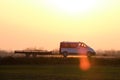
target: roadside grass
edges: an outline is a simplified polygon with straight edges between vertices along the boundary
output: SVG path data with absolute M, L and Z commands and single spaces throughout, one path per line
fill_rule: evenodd
M 93 66 L 87 71 L 83 71 L 78 67 L 80 66 L 74 65 L 1 65 L 0 68 L 0 80 L 120 80 L 120 67 L 110 66 Z
M 89 58 L 89 59 L 91 66 L 91 68 L 89 70 L 85 71 L 81 70 L 79 64 L 80 66 L 80 58 L 60 58 L 54 57 L 56 58 L 49 57 L 29 58 L 21 57 L 23 58 L 4 57 L 6 58 L 0 58 L 0 80 L 120 80 L 120 58 L 93 58 L 95 57 Z
M 56 57 L 44 57 L 32 58 L 20 57 L 16 58 L 12 57 L 6 57 L 4 58 L 0 58 L 0 65 L 79 65 L 80 63 L 80 58 L 70 58 Z M 120 58 L 106 58 L 102 57 L 104 58 L 89 57 L 88 60 L 89 58 L 90 64 L 93 66 L 97 66 L 95 65 L 99 66 L 103 66 L 101 65 L 106 66 L 104 65 L 109 66 L 120 66 Z

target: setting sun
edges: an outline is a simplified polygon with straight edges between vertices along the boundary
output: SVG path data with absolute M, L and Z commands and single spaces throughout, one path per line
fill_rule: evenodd
M 46 2 L 48 6 L 52 6 L 52 7 L 56 8 L 57 11 L 61 12 L 65 12 L 69 14 L 75 14 L 87 12 L 91 10 L 95 7 L 96 7 L 96 0 L 46 0 Z
M 120 48 L 120 40 L 120 36 L 115 36 L 120 34 L 120 0 L 0 0 L 0 45 L 1 43 L 0 48 L 4 49 L 8 49 L 12 50 L 17 49 L 23 49 L 27 47 L 42 47 L 49 50 L 57 48 L 58 50 L 59 46 L 59 42 L 64 41 L 81 41 L 86 43 L 93 47 L 95 50 L 102 49 L 112 49 L 119 50 Z

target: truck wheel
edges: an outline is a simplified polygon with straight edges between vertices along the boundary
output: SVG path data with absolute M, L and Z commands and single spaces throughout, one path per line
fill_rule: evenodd
M 87 56 L 90 57 L 92 56 L 92 53 L 91 52 L 87 52 Z
M 68 53 L 67 52 L 63 52 L 63 55 L 65 59 L 68 55 Z
M 87 56 L 90 57 L 95 55 L 95 54 L 91 52 L 87 52 Z
M 90 57 L 91 56 L 95 56 L 97 54 L 93 52 L 87 52 L 87 56 Z

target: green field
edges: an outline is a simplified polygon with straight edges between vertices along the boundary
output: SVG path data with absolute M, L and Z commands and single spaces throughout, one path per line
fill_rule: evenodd
M 120 80 L 120 67 L 106 66 L 93 66 L 87 71 L 83 71 L 78 67 L 80 66 L 74 65 L 1 65 L 0 68 L 0 80 Z
M 7 57 L 5 58 L 0 58 L 0 80 L 120 80 L 120 58 L 89 58 L 90 64 L 91 64 L 91 68 L 89 70 L 85 71 L 81 70 L 79 66 L 80 62 L 80 58 L 54 58 L 50 57 L 48 58 L 44 57 L 34 58 L 19 58 Z

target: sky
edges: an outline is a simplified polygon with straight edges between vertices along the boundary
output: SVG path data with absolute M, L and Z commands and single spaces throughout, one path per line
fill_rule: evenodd
M 11 50 L 30 48 L 38 48 L 50 50 L 57 49 L 59 48 L 59 43 L 62 41 L 80 41 L 85 43 L 90 46 L 96 50 L 112 50 L 110 49 L 116 50 L 120 50 L 120 0 L 0 0 L 0 49 Z

